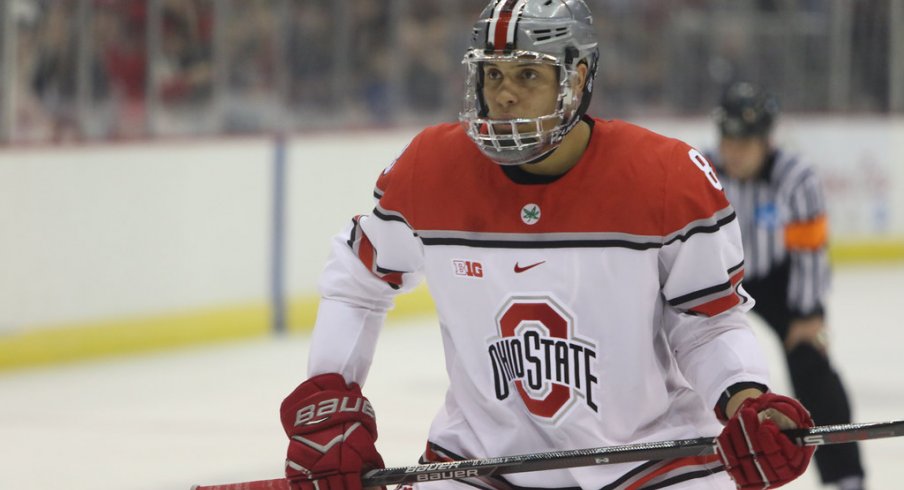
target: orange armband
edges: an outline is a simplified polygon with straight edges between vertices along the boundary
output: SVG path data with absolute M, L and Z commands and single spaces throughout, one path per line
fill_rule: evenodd
M 790 251 L 812 251 L 817 250 L 823 247 L 827 244 L 828 236 L 828 221 L 826 215 L 822 214 L 809 221 L 802 221 L 789 223 L 785 228 L 785 246 Z

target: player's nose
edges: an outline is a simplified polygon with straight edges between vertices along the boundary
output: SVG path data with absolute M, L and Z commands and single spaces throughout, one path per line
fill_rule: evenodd
M 518 97 L 515 91 L 508 82 L 503 82 L 497 91 L 494 98 L 497 104 L 503 107 L 510 107 L 518 102 Z

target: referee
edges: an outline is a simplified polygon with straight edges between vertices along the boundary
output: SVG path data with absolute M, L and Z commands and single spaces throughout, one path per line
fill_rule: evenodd
M 728 86 L 714 114 L 720 134 L 719 150 L 708 155 L 716 169 L 728 198 L 734 207 L 741 227 L 745 256 L 744 288 L 757 300 L 753 310 L 775 331 L 783 343 L 794 393 L 810 411 L 816 424 L 822 425 L 851 422 L 850 406 L 844 385 L 829 361 L 825 332 L 825 297 L 830 281 L 830 271 L 827 256 L 828 227 L 825 202 L 819 180 L 813 169 L 797 157 L 773 146 L 770 135 L 778 110 L 778 101 L 753 83 L 739 82 Z M 821 446 L 815 456 L 822 482 L 840 490 L 863 490 L 863 472 L 857 444 Z

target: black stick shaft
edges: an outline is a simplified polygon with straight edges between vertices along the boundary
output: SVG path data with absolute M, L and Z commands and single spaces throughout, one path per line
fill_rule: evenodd
M 715 438 L 697 438 L 680 440 L 528 454 L 513 456 L 482 459 L 476 459 L 373 470 L 363 475 L 363 487 L 453 479 L 469 478 L 502 474 L 585 466 L 677 458 L 715 454 Z M 843 443 L 904 435 L 904 421 L 834 425 L 784 431 L 786 435 L 798 444 L 811 446 Z
M 715 454 L 715 438 L 697 438 L 680 440 L 529 454 L 505 457 L 477 459 L 374 470 L 363 474 L 363 487 L 439 480 L 468 478 L 511 473 L 652 460 L 662 460 Z M 904 421 L 834 425 L 784 431 L 786 435 L 799 445 L 815 446 L 891 437 L 904 436 Z M 290 483 L 284 478 L 276 479 L 191 487 L 197 490 L 290 490 Z

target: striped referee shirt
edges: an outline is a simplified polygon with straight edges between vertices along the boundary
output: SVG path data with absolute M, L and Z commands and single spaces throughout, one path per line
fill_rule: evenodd
M 789 271 L 787 304 L 793 314 L 803 317 L 822 312 L 826 293 L 830 283 L 830 271 L 827 254 L 827 236 L 828 232 L 826 206 L 820 180 L 812 167 L 802 162 L 798 156 L 775 149 L 757 177 L 744 180 L 733 179 L 726 174 L 716 152 L 708 152 L 707 156 L 715 167 L 726 194 L 735 209 L 740 224 L 745 255 L 745 277 L 753 281 L 767 278 L 787 264 Z

